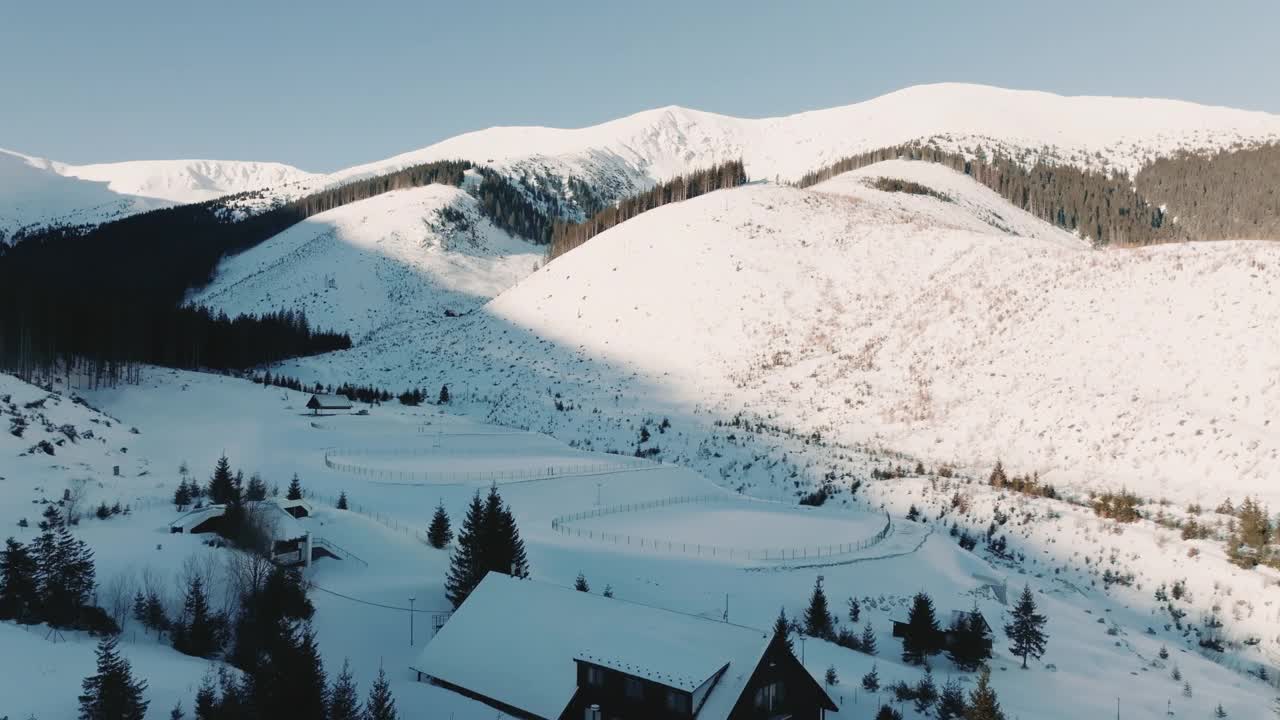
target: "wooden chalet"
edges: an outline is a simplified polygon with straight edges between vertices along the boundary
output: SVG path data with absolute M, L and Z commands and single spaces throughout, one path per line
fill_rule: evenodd
M 431 682 L 487 704 L 509 716 L 532 720 L 819 720 L 838 707 L 790 651 L 784 640 L 762 630 L 648 606 L 491 572 L 447 621 L 411 666 L 420 681 Z
M 278 564 L 290 567 L 300 566 L 309 567 L 313 559 L 321 554 L 333 555 L 314 545 L 310 531 L 304 528 L 298 520 L 312 514 L 313 508 L 307 501 L 270 498 L 262 501 L 252 501 L 245 503 L 246 509 L 260 521 L 269 534 L 271 542 L 271 559 Z M 221 504 L 213 504 L 188 512 L 170 524 L 170 533 L 202 534 L 219 532 L 228 506 Z
M 306 405 L 307 408 L 312 410 L 314 415 L 318 415 L 323 411 L 333 412 L 342 411 L 348 411 L 352 409 L 353 405 L 350 399 L 343 395 L 317 394 L 311 396 Z

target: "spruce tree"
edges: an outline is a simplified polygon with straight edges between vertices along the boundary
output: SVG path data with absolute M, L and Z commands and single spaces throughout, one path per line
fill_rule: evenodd
M 179 512 L 185 511 L 187 507 L 191 504 L 193 500 L 191 496 L 190 488 L 184 479 L 177 487 L 174 494 L 173 502 Z
M 859 622 L 861 609 L 860 605 L 856 599 L 852 597 L 850 597 L 847 602 L 848 610 L 848 617 L 850 622 L 855 624 Z
M 441 501 L 436 508 L 429 526 L 427 535 L 429 544 L 436 549 L 443 549 L 452 541 L 452 532 L 449 517 Z
M 808 635 L 821 638 L 828 639 L 834 635 L 834 621 L 830 613 L 823 586 L 823 580 L 820 575 L 815 582 L 809 606 L 804 613 L 805 630 Z
M 205 589 L 200 576 L 194 576 L 191 580 L 186 591 L 183 614 L 179 622 L 175 623 L 173 642 L 175 649 L 192 656 L 207 658 L 213 657 L 222 647 L 225 621 L 221 617 L 210 610 Z
M 523 542 L 510 507 L 504 503 L 498 495 L 496 485 L 491 487 L 489 503 L 497 502 L 498 510 L 495 523 L 486 534 L 492 543 L 486 550 L 486 565 L 488 570 L 493 570 L 520 578 L 526 578 L 529 574 L 528 563 Z M 490 513 L 487 505 L 486 516 Z
M 976 606 L 970 613 L 961 613 L 951 631 L 954 639 L 948 651 L 948 656 L 957 667 L 966 671 L 976 670 L 990 655 L 990 639 L 988 629 L 982 621 Z
M 584 574 L 580 572 L 577 576 L 574 587 L 576 591 L 585 592 L 589 592 L 590 589 Z
M 943 687 L 938 699 L 936 714 L 937 720 L 959 720 L 965 717 L 967 705 L 964 693 L 958 681 L 953 678 L 949 678 Z
M 882 705 L 876 715 L 874 720 L 903 720 L 902 714 L 888 705 Z
M 294 473 L 289 484 L 286 495 L 286 500 L 301 500 L 303 496 L 299 478 L 296 472 Z
M 873 663 L 872 669 L 862 677 L 861 682 L 862 688 L 868 692 L 878 692 L 880 688 L 877 666 Z
M 336 509 L 343 510 L 348 510 L 349 508 L 348 500 L 345 491 L 341 491 L 338 499 L 336 505 Z
M 447 385 L 442 385 L 438 397 L 438 404 L 444 405 L 450 403 L 450 394 Z
M 915 688 L 915 702 L 914 706 L 917 712 L 923 714 L 931 707 L 938 697 L 937 687 L 930 669 L 926 668 L 924 676 L 917 684 Z
M 785 613 L 785 608 L 781 608 L 774 625 L 774 635 L 782 637 L 789 652 L 794 652 L 794 645 L 791 636 L 791 624 Z
M 1026 585 L 1012 614 L 1012 622 L 1005 626 L 1005 632 L 1012 644 L 1010 649 L 1013 654 L 1022 658 L 1022 668 L 1027 668 L 1027 657 L 1042 658 L 1048 638 L 1043 629 L 1047 619 L 1044 615 L 1038 614 L 1033 595 Z
M 1005 716 L 1000 707 L 996 693 L 990 685 L 990 671 L 989 667 L 984 666 L 978 680 L 978 684 L 971 693 L 969 698 L 968 707 L 964 716 L 965 720 L 1005 720 Z
M 385 671 L 380 668 L 378 675 L 370 691 L 364 714 L 364 720 L 399 720 L 389 683 L 386 678 Z
M 244 500 L 256 502 L 265 500 L 267 496 L 267 486 L 258 473 L 254 473 L 250 478 L 244 494 Z
M 226 504 L 231 502 L 234 492 L 234 480 L 228 457 L 224 454 L 220 458 L 210 479 L 206 493 L 211 504 Z
M 42 618 L 52 625 L 65 627 L 75 622 L 82 608 L 88 604 L 96 583 L 93 553 L 83 541 L 75 538 L 58 513 L 46 510 L 45 520 L 40 523 L 44 530 L 32 547 L 37 570 L 36 579 L 42 612 Z
M 0 555 L 0 620 L 14 620 L 20 623 L 32 623 L 37 621 L 40 598 L 37 582 L 38 564 L 26 546 L 11 537 L 6 540 L 5 549 Z
M 193 705 L 194 720 L 218 720 L 219 703 L 212 674 L 206 674 L 202 683 L 197 692 Z
M 922 591 L 914 596 L 913 605 L 909 613 L 907 627 L 902 640 L 903 650 L 902 659 L 910 664 L 922 664 L 926 657 L 937 653 L 940 648 L 940 631 L 935 617 L 934 608 L 931 598 Z
M 181 701 L 178 701 L 171 710 L 169 716 L 169 720 L 184 720 L 185 716 L 185 712 L 183 711 Z
M 445 583 L 446 595 L 456 610 L 480 581 L 484 572 L 481 541 L 485 517 L 485 506 L 477 490 L 468 508 L 458 535 Z
M 129 662 L 119 655 L 116 638 L 108 636 L 100 641 L 96 651 L 97 665 L 95 674 L 86 677 L 82 683 L 82 693 L 79 697 L 80 708 L 79 720 L 143 720 L 149 703 L 143 698 L 147 684 L 145 680 L 133 680 Z
M 860 642 L 860 650 L 866 654 L 871 655 L 875 655 L 877 651 L 875 634 L 869 619 L 864 626 Z
M 350 672 L 349 661 L 344 660 L 342 671 L 335 680 L 329 692 L 328 712 L 327 720 L 361 720 L 361 710 L 356 685 Z

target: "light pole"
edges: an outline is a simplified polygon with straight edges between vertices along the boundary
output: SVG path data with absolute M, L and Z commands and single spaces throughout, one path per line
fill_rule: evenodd
M 415 602 L 415 597 L 409 597 L 410 605 L 410 645 L 414 647 L 414 611 L 413 607 Z
M 601 495 L 602 481 L 597 481 L 597 492 L 596 505 L 598 508 L 601 504 Z

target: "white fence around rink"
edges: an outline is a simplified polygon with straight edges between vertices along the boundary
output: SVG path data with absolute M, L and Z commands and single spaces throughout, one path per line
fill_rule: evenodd
M 773 504 L 748 498 L 719 495 L 673 497 L 645 502 L 618 505 L 556 517 L 551 522 L 553 530 L 570 536 L 604 541 L 649 550 L 719 558 L 771 561 L 786 561 L 796 559 L 819 558 L 850 554 L 869 548 L 883 541 L 892 532 L 892 518 L 885 513 L 885 524 L 876 535 L 845 543 L 778 548 L 745 548 L 664 540 L 597 530 L 588 530 L 572 527 L 571 523 L 585 519 L 684 504 L 757 502 Z
M 589 475 L 636 470 L 657 467 L 657 463 L 644 459 L 619 456 L 617 461 L 600 463 L 557 464 L 534 468 L 484 471 L 432 471 L 394 470 L 336 461 L 334 457 L 413 457 L 439 455 L 439 449 L 428 448 L 373 450 L 363 449 L 334 449 L 325 450 L 324 463 L 328 468 L 358 476 L 391 483 L 444 485 L 455 484 L 501 484 L 580 475 Z

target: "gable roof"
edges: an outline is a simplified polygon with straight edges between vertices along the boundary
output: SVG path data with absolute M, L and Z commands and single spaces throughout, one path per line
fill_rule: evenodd
M 313 407 L 313 403 L 321 408 L 352 408 L 352 401 L 346 396 L 335 394 L 314 394 L 308 402 L 308 407 Z
M 571 702 L 577 689 L 576 659 L 691 692 L 723 670 L 696 716 L 698 720 L 723 720 L 728 717 L 769 646 L 772 635 L 766 631 L 578 591 L 573 589 L 490 572 L 433 638 L 410 669 L 533 715 L 555 720 Z

